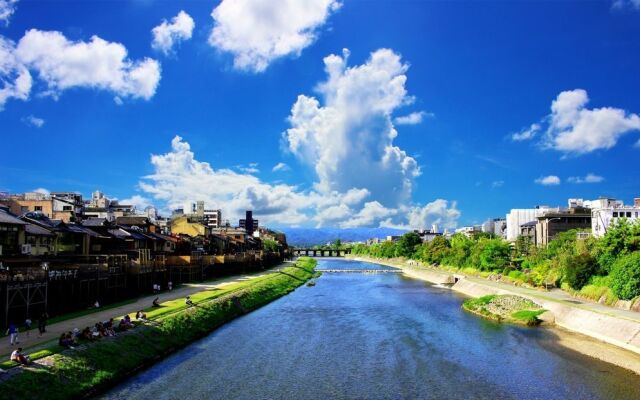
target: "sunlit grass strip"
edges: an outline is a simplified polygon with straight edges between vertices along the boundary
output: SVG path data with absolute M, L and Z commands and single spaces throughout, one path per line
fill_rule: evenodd
M 32 399 L 35 387 L 47 389 L 38 393 L 38 399 L 63 399 L 87 397 L 116 383 L 121 379 L 200 338 L 205 336 L 224 323 L 258 308 L 292 291 L 313 277 L 316 260 L 306 258 L 298 261 L 297 266 L 284 268 L 281 272 L 271 274 L 269 279 L 248 280 L 244 287 L 199 304 L 186 310 L 165 316 L 148 325 L 140 326 L 129 332 L 88 345 L 83 349 L 62 352 L 53 356 L 54 365 L 49 368 L 26 369 L 0 385 L 0 399 Z

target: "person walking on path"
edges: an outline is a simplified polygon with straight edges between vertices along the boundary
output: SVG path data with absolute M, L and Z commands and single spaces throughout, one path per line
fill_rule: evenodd
M 32 321 L 29 316 L 27 316 L 24 323 L 24 327 L 26 334 L 27 337 L 31 336 L 30 335 L 30 331 L 32 323 Z
M 47 320 L 49 317 L 46 311 L 44 311 L 41 315 L 39 320 L 38 322 L 39 336 L 41 336 L 46 332 L 46 328 Z
M 10 345 L 13 346 L 16 344 L 19 344 L 18 335 L 18 329 L 16 325 L 12 322 L 10 322 L 6 334 L 9 335 L 10 339 Z

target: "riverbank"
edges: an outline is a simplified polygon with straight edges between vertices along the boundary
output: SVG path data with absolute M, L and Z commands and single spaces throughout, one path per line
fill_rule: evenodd
M 350 256 L 351 259 L 380 264 L 402 269 L 406 276 L 436 284 L 450 284 L 452 290 L 474 298 L 490 295 L 514 295 L 529 299 L 549 311 L 542 315 L 541 319 L 562 329 L 560 344 L 584 354 L 630 370 L 640 375 L 640 313 L 616 309 L 599 304 L 578 301 L 564 292 L 548 292 L 514 286 L 450 272 L 403 262 Z M 580 339 L 572 339 L 567 332 L 580 334 Z
M 32 398 L 36 392 L 39 399 L 54 399 L 85 398 L 108 388 L 131 374 L 151 365 L 166 356 L 207 335 L 221 325 L 258 308 L 296 289 L 314 276 L 315 260 L 304 258 L 293 265 L 254 281 L 249 281 L 240 290 L 198 303 L 194 307 L 163 314 L 160 318 L 144 324 L 139 324 L 133 329 L 113 337 L 106 337 L 97 342 L 83 344 L 75 349 L 41 359 L 36 366 L 21 367 L 0 384 L 0 399 L 22 399 Z
M 488 295 L 478 298 L 472 298 L 468 299 L 463 302 L 463 309 L 484 318 L 500 322 L 504 322 L 530 326 L 534 326 L 539 325 L 542 321 L 537 317 L 546 311 L 535 303 L 519 296 L 505 295 Z

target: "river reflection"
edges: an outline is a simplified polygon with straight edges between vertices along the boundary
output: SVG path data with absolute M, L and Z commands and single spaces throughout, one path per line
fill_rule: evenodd
M 105 399 L 473 399 L 639 399 L 640 379 L 630 372 L 570 351 L 560 351 L 555 345 L 552 331 L 502 325 L 477 318 L 461 310 L 462 297 L 444 288 L 438 288 L 399 274 L 324 273 L 314 287 L 303 286 L 291 294 L 224 326 L 202 340 L 127 381 L 106 395 Z M 318 268 L 335 269 L 372 269 L 372 264 L 333 259 L 320 261 Z

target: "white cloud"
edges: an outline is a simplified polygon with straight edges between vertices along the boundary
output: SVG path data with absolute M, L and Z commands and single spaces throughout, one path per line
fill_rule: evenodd
M 122 44 L 106 41 L 94 35 L 89 42 L 71 41 L 58 31 L 41 31 L 31 28 L 20 40 L 15 51 L 16 58 L 26 66 L 38 72 L 38 77 L 48 85 L 48 94 L 56 96 L 66 89 L 77 87 L 85 87 L 108 90 L 120 97 L 128 97 L 150 99 L 155 93 L 161 76 L 160 65 L 156 60 L 146 58 L 139 61 L 133 61 L 127 58 L 127 50 Z
M 614 147 L 621 136 L 630 132 L 640 130 L 640 115 L 628 113 L 621 109 L 609 107 L 590 109 L 586 108 L 589 99 L 586 91 L 581 89 L 574 90 L 561 92 L 553 102 L 551 108 L 551 114 L 543 120 L 548 121 L 548 126 L 542 143 L 545 148 L 550 148 L 569 154 L 583 154 L 602 149 L 608 149 Z
M 497 181 L 493 181 L 491 184 L 491 188 L 498 188 L 503 186 L 504 185 L 504 181 L 503 180 L 499 180 Z
M 532 139 L 538 134 L 541 128 L 540 124 L 534 123 L 529 127 L 519 132 L 512 134 L 511 138 L 512 138 L 513 141 L 524 141 Z
M 32 126 L 38 128 L 42 127 L 45 123 L 45 120 L 41 118 L 37 117 L 33 115 L 29 115 L 29 116 L 22 118 L 22 122 L 29 126 Z
M 117 200 L 119 204 L 129 205 L 133 205 L 137 211 L 142 211 L 149 206 L 153 206 L 152 200 L 146 197 L 139 195 L 133 195 L 132 197 L 120 200 Z
M 427 113 L 423 111 L 418 112 L 414 112 L 407 115 L 394 118 L 394 123 L 401 125 L 412 125 L 419 124 L 423 121 L 424 117 L 432 116 L 434 114 Z
M 159 25 L 152 29 L 153 38 L 152 43 L 152 48 L 161 51 L 166 55 L 171 53 L 175 45 L 183 41 L 191 39 L 193 30 L 195 26 L 194 21 L 191 16 L 184 11 L 181 10 L 176 16 L 172 18 L 171 23 L 165 20 Z
M 619 9 L 632 8 L 636 10 L 640 10 L 640 0 L 614 0 L 612 4 L 612 8 L 617 9 Z
M 234 57 L 234 68 L 255 72 L 263 72 L 274 59 L 289 55 L 298 56 L 303 50 L 315 41 L 318 29 L 325 24 L 330 15 L 340 7 L 340 3 L 336 0 L 223 0 L 213 11 L 211 15 L 214 21 L 214 26 L 208 42 L 219 50 L 232 53 Z
M 37 188 L 33 190 L 32 191 L 32 192 L 37 193 L 39 193 L 47 196 L 50 195 L 50 191 L 48 189 L 44 188 Z
M 208 163 L 197 160 L 188 143 L 177 135 L 171 142 L 171 152 L 159 155 L 152 155 L 151 160 L 154 173 L 142 178 L 139 184 L 140 189 L 153 200 L 162 204 L 165 209 L 178 208 L 191 201 L 204 200 L 208 207 L 222 209 L 226 219 L 234 220 L 240 217 L 246 209 L 252 209 L 262 223 L 273 223 L 293 225 L 339 226 L 343 227 L 366 226 L 377 226 L 391 224 L 401 224 L 405 226 L 422 223 L 425 219 L 446 221 L 454 224 L 459 213 L 454 207 L 448 207 L 446 201 L 439 200 L 426 206 L 420 219 L 418 206 L 385 207 L 380 202 L 373 200 L 365 202 L 372 194 L 366 188 L 352 188 L 343 192 L 334 191 L 322 192 L 315 190 L 300 191 L 296 186 L 263 182 L 257 177 L 248 173 L 239 173 L 229 169 L 215 169 Z
M 0 36 L 0 111 L 4 110 L 4 106 L 9 99 L 13 98 L 25 101 L 28 100 L 32 85 L 32 77 L 25 65 L 19 61 L 15 55 L 15 44 L 11 41 Z
M 352 188 L 367 188 L 372 198 L 388 208 L 395 208 L 410 200 L 414 180 L 421 172 L 416 160 L 392 143 L 398 134 L 392 123 L 392 112 L 412 101 L 405 88 L 407 65 L 402 63 L 399 56 L 387 48 L 373 52 L 365 64 L 347 68 L 348 51 L 344 50 L 344 56 L 330 55 L 324 59 L 328 79 L 319 85 L 318 90 L 324 101 L 323 106 L 317 98 L 300 95 L 292 108 L 289 120 L 291 127 L 284 135 L 291 152 L 303 162 L 313 167 L 319 179 L 315 186 L 322 193 L 336 192 L 343 193 Z
M 535 183 L 546 186 L 558 185 L 562 182 L 561 181 L 559 177 L 554 175 L 548 175 L 550 176 L 541 177 L 535 180 Z
M 0 0 L 0 23 L 4 23 L 5 26 L 8 26 L 10 21 L 11 16 L 15 13 L 16 7 L 18 0 Z
M 577 176 L 570 177 L 566 180 L 569 182 L 578 184 L 587 183 L 599 183 L 603 181 L 604 181 L 604 177 L 590 173 L 587 174 L 587 175 L 583 177 Z
M 290 167 L 286 164 L 282 162 L 279 162 L 272 168 L 272 172 L 289 171 L 290 169 Z
M 246 167 L 241 165 L 236 167 L 238 168 L 238 170 L 248 174 L 255 174 L 260 172 L 261 171 L 257 168 L 257 164 L 255 163 L 251 163 Z

